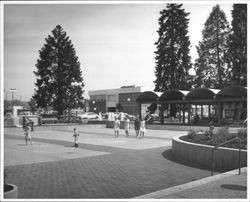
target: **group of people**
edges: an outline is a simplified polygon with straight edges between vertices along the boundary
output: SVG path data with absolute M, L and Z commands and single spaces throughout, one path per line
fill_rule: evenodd
M 134 127 L 136 135 L 136 138 L 143 138 L 146 132 L 146 123 L 144 119 L 139 119 L 137 116 L 134 122 Z M 124 124 L 124 128 L 126 137 L 129 137 L 130 129 L 130 121 L 128 117 L 125 117 Z M 115 135 L 116 139 L 119 135 L 120 127 L 120 122 L 118 118 L 116 116 L 114 123 L 114 127 Z
M 146 123 L 144 119 L 139 119 L 137 116 L 134 122 L 134 126 L 136 137 L 137 138 L 143 138 L 146 132 Z M 32 146 L 31 134 L 29 133 L 31 132 L 33 127 L 33 123 L 28 117 L 24 117 L 23 124 L 23 128 L 25 136 L 25 137 L 26 146 L 29 140 Z M 125 117 L 124 124 L 125 136 L 128 137 L 129 137 L 130 133 L 130 121 L 128 117 Z M 118 118 L 116 116 L 114 123 L 115 138 L 119 136 L 120 126 L 120 122 Z M 73 132 L 74 142 L 74 147 L 79 147 L 79 133 L 75 127 Z

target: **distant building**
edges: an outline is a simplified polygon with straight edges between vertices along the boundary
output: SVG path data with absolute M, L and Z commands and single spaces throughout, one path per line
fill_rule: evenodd
M 114 112 L 121 111 L 129 114 L 136 115 L 140 114 L 140 105 L 136 100 L 145 90 L 145 89 L 139 86 L 126 86 L 119 88 L 115 89 L 111 89 L 99 90 L 89 91 L 90 103 L 89 102 L 90 111 L 99 112 Z

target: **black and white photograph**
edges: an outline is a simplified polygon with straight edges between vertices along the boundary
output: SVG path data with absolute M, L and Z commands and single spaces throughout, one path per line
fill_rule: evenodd
M 197 1 L 180 0 L 172 1 L 102 1 L 66 1 L 8 1 L 0 1 L 0 35 L 1 139 L 1 188 L 0 201 L 176 201 L 219 201 L 246 202 L 250 200 L 249 191 L 247 132 L 248 97 L 247 52 L 249 5 L 248 1 Z

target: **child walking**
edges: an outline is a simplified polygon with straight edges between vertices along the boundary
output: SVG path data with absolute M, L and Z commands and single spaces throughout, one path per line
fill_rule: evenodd
M 74 147 L 79 147 L 78 138 L 79 140 L 79 134 L 76 128 L 74 128 L 74 134 L 73 132 L 74 142 Z
M 127 115 L 124 122 L 124 126 L 126 137 L 129 137 L 130 121 L 128 117 Z
M 31 127 L 28 125 L 27 124 L 24 128 L 25 140 L 27 146 L 28 139 L 30 142 L 32 146 L 32 142 L 30 133 Z
M 119 133 L 120 126 L 120 122 L 116 116 L 115 119 L 114 124 L 115 138 L 118 137 Z

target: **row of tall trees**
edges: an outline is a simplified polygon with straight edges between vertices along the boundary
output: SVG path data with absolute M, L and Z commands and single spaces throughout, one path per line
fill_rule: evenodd
M 189 21 L 188 17 L 189 13 L 186 13 L 181 4 L 167 4 L 166 9 L 163 9 L 160 13 L 159 23 L 160 27 L 158 31 L 159 38 L 156 43 L 157 49 L 156 53 L 155 84 L 155 91 L 164 91 L 170 89 L 179 89 L 183 90 L 190 89 L 191 86 L 196 87 L 204 86 L 210 88 L 222 88 L 230 84 L 234 84 L 247 85 L 247 4 L 234 4 L 232 12 L 232 27 L 231 29 L 224 13 L 221 9 L 219 5 L 214 6 L 204 25 L 202 33 L 202 39 L 196 47 L 199 57 L 195 60 L 195 64 L 191 64 L 191 60 L 189 55 L 190 49 L 190 43 L 187 30 Z M 196 72 L 196 76 L 194 78 L 189 75 L 189 71 L 192 65 Z
M 227 85 L 233 83 L 247 85 L 247 4 L 234 4 L 232 14 L 232 28 L 231 30 L 225 16 L 219 5 L 215 6 L 206 21 L 202 34 L 202 38 L 197 47 L 198 57 L 195 62 L 194 67 L 196 71 L 196 77 L 194 78 L 189 75 L 189 71 L 192 67 L 190 52 L 190 42 L 188 34 L 189 13 L 185 12 L 181 4 L 167 4 L 166 9 L 163 9 L 160 13 L 159 23 L 160 27 L 158 31 L 159 38 L 156 43 L 157 49 L 156 53 L 155 86 L 155 91 L 164 91 L 170 89 L 180 89 L 184 90 L 189 89 L 193 86 L 199 87 L 204 86 L 214 88 L 222 88 Z M 80 65 L 73 44 L 61 26 L 57 25 L 52 31 L 52 35 L 50 35 L 44 40 L 46 42 L 39 52 L 39 58 L 36 65 L 37 70 L 33 72 L 37 76 L 35 93 L 30 102 L 32 106 L 41 107 L 45 107 L 52 106 L 61 115 L 65 110 L 83 106 L 83 89 L 84 85 Z

